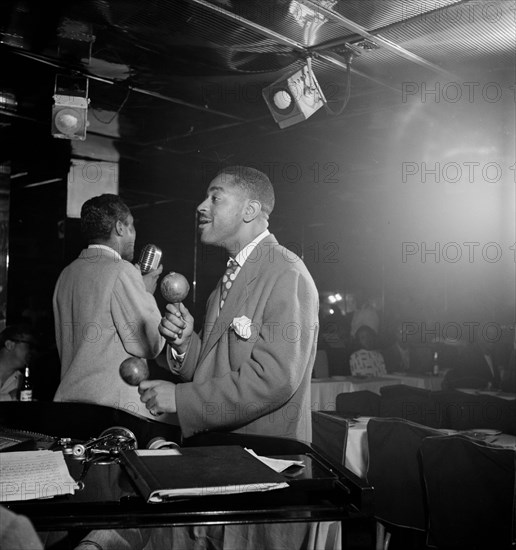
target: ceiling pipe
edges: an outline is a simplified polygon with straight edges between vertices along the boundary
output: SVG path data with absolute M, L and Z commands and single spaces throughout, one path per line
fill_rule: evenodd
M 432 70 L 436 72 L 444 74 L 452 78 L 456 78 L 456 76 L 439 66 L 407 50 L 393 42 L 376 34 L 377 31 L 369 32 L 364 27 L 324 6 L 312 0 L 298 0 L 303 4 L 317 10 L 328 18 L 343 25 L 344 27 L 386 49 L 399 56 L 416 64 Z M 310 48 L 313 51 L 317 51 L 318 46 Z
M 82 67 L 78 67 L 59 62 L 55 59 L 25 51 L 2 44 L 3 47 L 9 50 L 16 55 L 51 66 L 60 70 L 68 71 L 98 82 L 115 86 L 119 86 L 133 92 L 148 96 L 195 110 L 204 112 L 228 118 L 239 121 L 246 122 L 243 118 L 224 112 L 201 105 L 195 104 L 173 97 L 130 85 L 124 85 L 117 81 L 95 75 L 86 70 Z

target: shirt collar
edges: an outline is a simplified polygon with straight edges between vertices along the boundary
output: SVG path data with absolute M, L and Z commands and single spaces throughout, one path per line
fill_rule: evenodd
M 267 229 L 260 234 L 247 245 L 238 253 L 234 259 L 241 268 L 252 253 L 256 247 L 259 243 L 261 241 L 270 234 L 269 230 Z
M 108 246 L 100 244 L 90 244 L 87 249 L 94 248 L 98 248 L 103 249 L 109 251 L 118 259 L 122 259 L 122 258 L 118 252 L 112 248 Z

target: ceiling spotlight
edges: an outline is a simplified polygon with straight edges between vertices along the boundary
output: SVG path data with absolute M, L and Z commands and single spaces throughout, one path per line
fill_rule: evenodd
M 288 89 L 281 88 L 274 91 L 273 94 L 273 100 L 275 107 L 279 110 L 283 112 L 293 108 L 294 104 L 294 98 Z
M 55 103 L 53 110 L 53 122 L 52 135 L 59 138 L 84 140 L 86 137 L 87 115 L 87 104 L 83 105 L 73 105 L 77 98 L 70 96 L 54 96 Z
M 88 102 L 88 80 L 84 77 L 62 77 L 62 75 L 56 75 L 56 92 L 53 97 L 54 99 L 54 104 L 52 108 L 52 135 L 57 138 L 76 140 L 85 140 L 88 123 L 87 118 Z
M 319 109 L 323 106 L 324 97 L 317 81 L 311 69 L 310 63 L 308 63 L 299 70 L 287 76 L 283 76 L 263 90 L 262 94 L 275 121 L 279 124 L 280 128 L 285 128 L 307 119 Z
M 15 94 L 13 92 L 0 88 L 0 111 L 8 111 L 15 112 L 17 109 L 17 102 Z

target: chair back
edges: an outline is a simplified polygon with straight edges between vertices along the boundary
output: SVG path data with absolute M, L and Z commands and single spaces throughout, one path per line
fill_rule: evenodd
M 336 410 L 340 415 L 355 416 L 380 416 L 380 396 L 377 394 L 369 390 L 358 390 L 360 391 L 349 392 L 338 394 L 336 398 Z
M 498 429 L 505 433 L 516 434 L 516 409 L 514 402 L 488 395 L 476 395 L 454 390 L 443 390 L 434 393 L 434 397 L 437 403 L 441 418 L 441 427 L 455 430 L 486 429 Z
M 429 509 L 429 542 L 439 548 L 478 550 L 493 548 L 500 550 L 509 549 L 515 541 L 515 451 L 480 442 L 460 435 L 427 438 L 422 442 L 421 449 L 423 471 Z
M 441 421 L 438 405 L 433 396 L 431 391 L 402 384 L 395 384 L 397 385 L 383 386 L 380 390 L 381 399 L 380 406 L 380 417 L 402 418 L 416 423 L 435 428 L 441 427 Z
M 422 472 L 419 453 L 420 444 L 426 437 L 440 435 L 437 430 L 398 418 L 373 418 L 368 422 L 367 435 L 369 454 L 369 461 L 366 480 L 374 487 L 375 501 L 375 517 L 383 522 L 395 526 L 425 531 L 427 526 L 427 517 Z

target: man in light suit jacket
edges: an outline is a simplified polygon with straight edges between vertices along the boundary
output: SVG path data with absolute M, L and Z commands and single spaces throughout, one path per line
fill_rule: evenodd
M 208 299 L 205 323 L 200 335 L 193 332 L 193 318 L 183 304 L 168 304 L 160 326 L 161 333 L 168 342 L 168 358 L 171 369 L 185 381 L 178 384 L 162 381 L 144 381 L 139 386 L 142 401 L 153 414 L 176 411 L 184 437 L 189 437 L 206 430 L 233 431 L 254 434 L 288 437 L 311 441 L 310 382 L 315 357 L 318 326 L 318 293 L 312 278 L 302 260 L 289 250 L 281 246 L 268 230 L 268 220 L 274 206 L 274 192 L 268 176 L 254 169 L 236 166 L 224 170 L 210 183 L 206 198 L 198 207 L 200 236 L 202 243 L 224 248 L 236 262 L 235 273 L 231 277 L 232 285 L 220 309 L 221 285 L 217 286 Z
M 118 371 L 121 362 L 131 356 L 154 359 L 166 344 L 158 331 L 161 315 L 153 294 L 163 266 L 143 276 L 138 268 L 132 264 L 136 234 L 130 209 L 116 194 L 103 194 L 84 202 L 81 211 L 81 230 L 89 246 L 61 272 L 55 288 L 53 302 L 57 348 L 61 362 L 61 382 L 54 397 L 55 401 L 82 401 L 123 409 L 145 416 L 153 418 L 140 401 L 137 389 L 122 380 Z
M 208 299 L 205 323 L 200 335 L 193 332 L 194 320 L 183 304 L 168 304 L 159 330 L 168 342 L 167 357 L 171 370 L 182 378 L 182 384 L 156 380 L 140 382 L 139 389 L 141 399 L 152 414 L 177 413 L 183 436 L 188 437 L 204 431 L 228 431 L 311 440 L 310 380 L 315 357 L 318 326 L 318 292 L 312 279 L 301 259 L 280 245 L 267 229 L 269 216 L 274 206 L 274 192 L 268 177 L 255 169 L 237 166 L 224 169 L 209 185 L 206 198 L 198 207 L 201 243 L 223 247 L 236 262 L 229 277 L 231 287 L 223 293 L 220 283 Z M 306 548 L 307 542 L 318 536 L 318 524 L 287 524 L 220 525 L 95 533 L 94 541 L 106 550 L 179 548 L 183 550 L 206 547 L 217 549 L 253 548 L 257 550 Z M 91 544 L 91 534 L 76 550 L 92 550 L 99 547 Z M 228 283 L 225 275 L 220 281 Z

